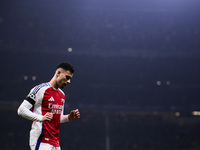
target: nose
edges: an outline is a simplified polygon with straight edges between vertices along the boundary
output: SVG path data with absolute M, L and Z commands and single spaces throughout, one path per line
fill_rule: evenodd
M 67 84 L 68 84 L 72 81 L 69 80 L 71 79 L 67 80 Z

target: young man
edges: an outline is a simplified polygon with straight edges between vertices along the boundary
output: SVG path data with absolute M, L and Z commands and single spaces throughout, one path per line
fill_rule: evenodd
M 64 62 L 57 66 L 56 71 L 52 79 L 47 83 L 43 83 L 39 85 L 34 87 L 30 92 L 26 98 L 19 107 L 17 113 L 21 116 L 25 118 L 33 121 L 30 133 L 30 138 L 29 142 L 31 150 L 60 150 L 59 136 L 59 132 L 60 124 L 66 122 L 80 118 L 80 114 L 78 109 L 70 111 L 70 114 L 66 115 L 63 114 L 64 109 L 65 97 L 65 93 L 59 88 L 62 88 L 69 84 L 74 72 L 73 66 L 71 64 Z

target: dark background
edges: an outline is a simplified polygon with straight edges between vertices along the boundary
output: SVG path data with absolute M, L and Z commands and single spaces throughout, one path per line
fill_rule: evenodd
M 0 0 L 0 62 L 1 66 L 0 93 L 1 130 L 2 135 L 0 140 L 3 149 L 10 150 L 19 149 L 23 150 L 28 149 L 28 141 L 30 122 L 16 115 L 17 108 L 29 92 L 32 87 L 43 82 L 48 82 L 54 74 L 56 66 L 63 61 L 67 61 L 73 64 L 75 71 L 71 84 L 64 89 L 66 96 L 66 114 L 72 109 L 79 108 L 81 115 L 81 119 L 61 126 L 61 146 L 63 150 L 131 150 L 200 150 L 199 116 L 193 116 L 193 111 L 199 111 L 200 101 L 200 66 L 200 0 L 87 0 L 59 0 L 30 1 L 22 0 L 17 1 L 7 0 Z

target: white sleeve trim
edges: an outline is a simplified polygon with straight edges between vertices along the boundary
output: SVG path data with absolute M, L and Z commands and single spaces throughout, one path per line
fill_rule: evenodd
M 29 120 L 35 121 L 42 122 L 42 117 L 44 116 L 37 114 L 36 114 L 29 110 L 32 108 L 32 104 L 30 103 L 26 100 L 25 99 L 19 107 L 17 111 L 18 115 L 19 115 Z
M 61 115 L 60 121 L 61 123 L 68 122 L 69 122 L 68 115 Z
M 68 114 L 69 115 L 64 115 L 64 103 L 63 106 L 60 118 L 60 123 L 70 122 L 69 121 L 68 116 L 70 115 Z M 61 91 L 62 91 L 62 90 L 61 89 Z M 64 94 L 64 93 L 63 92 L 63 94 Z

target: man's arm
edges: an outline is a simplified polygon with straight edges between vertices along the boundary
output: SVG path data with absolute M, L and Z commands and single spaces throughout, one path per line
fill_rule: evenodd
M 40 122 L 49 121 L 53 118 L 53 114 L 48 112 L 48 114 L 47 112 L 44 116 L 37 114 L 36 114 L 29 110 L 34 106 L 31 104 L 31 103 L 26 100 L 25 99 L 19 107 L 17 111 L 18 115 L 19 115 L 29 120 L 36 121 Z
M 65 115 L 61 115 L 61 123 L 67 122 L 71 120 L 75 120 L 80 118 L 80 113 L 78 109 L 74 110 L 73 110 L 69 113 L 71 114 Z

